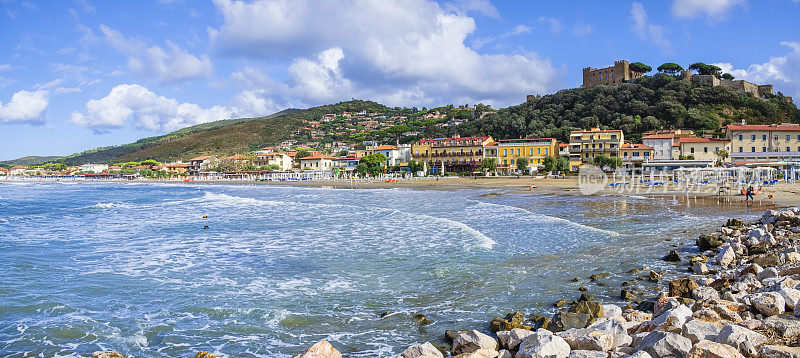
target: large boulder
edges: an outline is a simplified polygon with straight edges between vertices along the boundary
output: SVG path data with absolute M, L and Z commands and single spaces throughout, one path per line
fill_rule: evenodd
M 590 324 L 593 320 L 592 315 L 584 313 L 568 312 L 562 312 L 556 314 L 548 327 L 553 329 L 555 331 L 562 331 L 575 328 L 577 329 L 584 328 Z
M 716 263 L 721 266 L 727 266 L 731 264 L 736 258 L 735 251 L 730 244 L 726 244 L 721 246 L 718 254 L 715 258 Z
M 771 316 L 783 313 L 785 311 L 786 303 L 782 295 L 777 292 L 765 292 L 761 293 L 756 293 L 748 296 L 751 304 L 761 313 L 766 316 Z
M 479 349 L 490 348 L 488 349 L 498 350 L 498 342 L 493 338 L 476 330 L 460 331 L 453 341 L 453 347 L 450 354 L 455 355 L 473 352 Z
M 717 343 L 706 340 L 702 340 L 693 346 L 686 358 L 744 358 L 737 349 L 725 344 Z
M 687 338 L 688 338 L 694 343 L 704 340 L 715 340 L 721 331 L 721 327 L 717 326 L 717 324 L 696 319 L 692 319 L 685 324 L 682 329 L 682 335 Z
M 746 356 L 751 357 L 756 356 L 758 347 L 768 342 L 767 337 L 761 334 L 737 325 L 727 325 L 722 328 L 715 342 L 729 345 L 737 349 Z
M 723 244 L 724 242 L 719 236 L 715 235 L 700 235 L 696 242 L 696 243 L 699 248 L 701 252 L 704 251 L 711 250 L 715 249 Z
M 604 317 L 604 313 L 603 308 L 601 303 L 588 300 L 578 300 L 572 304 L 569 308 L 568 312 L 576 313 L 580 313 L 587 314 L 591 316 L 591 321 Z
M 569 344 L 562 338 L 555 335 L 551 332 L 543 329 L 539 329 L 534 334 L 527 336 L 520 345 L 515 358 L 567 358 L 571 351 Z
M 800 336 L 800 319 L 794 317 L 789 315 L 781 314 L 766 318 L 763 322 L 763 325 L 773 331 L 778 333 L 785 338 L 791 338 L 793 339 Z
M 453 358 L 497 358 L 501 352 L 491 349 L 485 348 L 483 349 L 479 349 L 475 351 L 466 353 L 458 354 L 460 355 L 453 356 Z
M 568 357 L 571 358 L 606 358 L 609 356 L 606 352 L 590 350 L 572 350 Z
M 535 333 L 533 331 L 517 328 L 507 331 L 501 331 L 497 332 L 498 339 L 503 347 L 510 350 L 516 350 L 521 342 L 528 336 Z
M 764 345 L 759 349 L 758 354 L 758 358 L 800 358 L 800 347 L 792 347 L 773 345 Z
M 659 358 L 671 356 L 678 357 L 684 357 L 688 354 L 692 347 L 692 344 L 690 340 L 677 334 L 673 333 L 654 331 L 645 336 L 638 344 L 636 349 L 645 351 L 653 357 L 655 358 Z
M 692 293 L 693 298 L 698 301 L 702 301 L 710 299 L 716 299 L 720 298 L 718 291 L 711 287 L 707 286 L 702 286 L 704 287 L 699 287 L 693 290 Z
M 800 301 L 800 290 L 792 288 L 782 288 L 777 292 L 782 295 L 788 308 L 793 309 Z
M 417 344 L 413 345 L 402 352 L 401 357 L 404 358 L 443 358 L 444 356 L 431 342 L 427 342 L 425 343 Z
M 674 297 L 678 297 L 693 298 L 692 291 L 698 288 L 699 286 L 695 281 L 690 278 L 683 278 L 674 280 L 669 283 L 669 296 Z
M 604 304 L 606 305 L 602 305 L 604 318 L 611 319 L 618 317 L 621 317 L 623 312 L 621 308 L 619 306 L 611 304 Z
M 342 358 L 342 354 L 337 350 L 330 345 L 325 339 L 315 344 L 311 347 L 298 355 L 297 355 L 292 358 Z
M 637 333 L 648 332 L 659 330 L 665 331 L 670 329 L 670 327 L 677 328 L 681 328 L 693 314 L 692 310 L 681 304 L 675 308 L 663 312 L 651 320 L 640 324 L 636 331 Z
M 573 329 L 559 333 L 560 337 L 564 338 L 573 350 L 584 350 L 607 351 L 615 350 L 619 347 L 627 346 L 631 343 L 631 339 L 627 332 L 626 326 L 618 320 L 601 319 L 584 329 Z

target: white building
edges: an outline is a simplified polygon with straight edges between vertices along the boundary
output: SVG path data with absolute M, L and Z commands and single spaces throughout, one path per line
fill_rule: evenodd
M 105 164 L 85 164 L 78 167 L 81 172 L 87 173 L 89 172 L 97 174 L 108 170 L 109 166 Z
M 398 146 L 390 145 L 381 145 L 374 148 L 372 153 L 380 153 L 384 155 L 387 159 L 386 165 L 391 166 L 399 165 L 402 163 L 406 163 L 411 160 L 411 145 L 402 145 Z
M 257 152 L 256 155 L 256 159 L 253 163 L 257 166 L 272 165 L 277 165 L 279 171 L 289 171 L 292 169 L 293 161 L 291 157 L 287 154 L 283 152 Z

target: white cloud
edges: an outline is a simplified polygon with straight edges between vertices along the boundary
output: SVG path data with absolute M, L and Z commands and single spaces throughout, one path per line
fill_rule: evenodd
M 0 72 L 7 71 L 8 71 L 14 68 L 15 67 L 9 64 L 0 64 Z
M 166 41 L 166 49 L 159 46 L 147 46 L 144 42 L 126 38 L 123 34 L 102 24 L 100 29 L 105 41 L 116 50 L 128 57 L 127 66 L 130 71 L 139 77 L 156 80 L 160 83 L 174 83 L 203 78 L 210 76 L 212 71 L 211 62 L 207 55 L 194 56 L 170 41 Z
M 213 49 L 229 54 L 247 56 L 257 59 L 284 59 L 291 63 L 285 88 L 265 89 L 269 94 L 284 95 L 283 91 L 298 95 L 297 100 L 312 104 L 355 97 L 396 100 L 418 97 L 429 103 L 447 103 L 463 97 L 484 100 L 496 106 L 520 103 L 526 94 L 547 92 L 559 87 L 561 74 L 545 59 L 534 53 L 500 54 L 479 54 L 464 42 L 476 29 L 474 19 L 461 13 L 448 12 L 434 2 L 423 0 L 357 0 L 345 3 L 341 1 L 316 1 L 290 2 L 275 0 L 261 0 L 250 2 L 231 0 L 214 0 L 225 21 L 219 28 L 208 28 Z M 524 26 L 517 26 L 511 31 L 521 34 L 531 30 Z M 408 102 L 390 102 L 391 105 L 413 104 Z M 232 77 L 242 78 L 239 72 Z
M 639 2 L 633 2 L 631 10 L 631 15 L 634 22 L 633 29 L 640 38 L 650 41 L 662 47 L 664 53 L 671 52 L 671 47 L 669 42 L 666 38 L 663 27 L 657 25 L 649 24 L 647 20 L 647 14 L 643 5 Z
M 96 131 L 101 132 L 130 125 L 140 128 L 157 131 L 173 130 L 196 124 L 231 118 L 240 117 L 249 114 L 235 107 L 219 106 L 204 108 L 192 103 L 179 103 L 177 100 L 160 96 L 144 87 L 137 84 L 122 84 L 113 88 L 107 96 L 100 99 L 94 99 L 87 102 L 85 113 L 79 112 L 72 112 L 71 121 L 77 125 L 90 128 Z
M 744 4 L 746 0 L 674 0 L 672 8 L 673 14 L 678 17 L 689 18 L 693 18 L 698 16 L 704 14 L 709 18 L 715 19 L 719 19 L 728 13 L 730 9 L 735 6 Z
M 759 84 L 773 84 L 775 93 L 780 91 L 788 96 L 792 96 L 796 104 L 800 104 L 800 42 L 781 42 L 781 44 L 789 48 L 790 52 L 784 56 L 772 57 L 767 62 L 759 64 L 751 64 L 747 68 L 737 69 L 730 63 L 714 63 L 725 72 L 730 73 L 738 79 L 742 79 Z
M 32 92 L 21 90 L 12 95 L 11 99 L 8 103 L 4 104 L 0 101 L 0 122 L 5 123 L 31 123 L 40 124 L 45 120 L 44 116 L 49 103 L 49 93 L 45 90 L 38 90 Z
M 576 24 L 573 28 L 573 32 L 575 36 L 580 37 L 582 37 L 590 34 L 593 30 L 593 26 L 589 24 Z
M 558 19 L 554 18 L 546 17 L 542 16 L 538 18 L 539 22 L 547 24 L 550 28 L 550 32 L 553 34 L 556 34 L 560 32 L 562 28 L 561 22 Z
M 445 3 L 445 8 L 446 10 L 455 12 L 463 15 L 472 12 L 476 12 L 494 18 L 500 18 L 499 12 L 494 5 L 493 5 L 487 0 L 455 0 L 457 1 Z

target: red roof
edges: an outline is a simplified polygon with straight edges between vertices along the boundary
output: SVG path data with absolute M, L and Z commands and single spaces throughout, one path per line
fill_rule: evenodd
M 141 165 L 137 166 L 131 168 L 133 169 L 150 169 L 150 166 L 144 165 Z
M 210 158 L 210 156 L 201 156 L 190 159 L 189 161 L 202 161 L 206 160 Z
M 188 164 L 186 163 L 178 163 L 174 164 L 169 164 L 165 166 L 168 168 L 183 168 L 188 167 Z
M 397 149 L 397 146 L 391 145 L 381 145 L 377 147 L 373 150 L 393 150 Z
M 319 154 L 314 154 L 316 155 L 307 156 L 309 157 L 300 158 L 300 160 L 308 160 L 327 159 L 335 159 L 335 158 L 330 156 Z
M 442 141 L 463 140 L 482 140 L 480 141 L 486 140 L 490 138 L 489 136 L 482 136 L 480 137 L 457 137 L 443 138 L 425 139 L 421 139 L 420 142 L 421 144 L 428 143 L 432 143 L 438 141 Z
M 622 148 L 623 149 L 653 149 L 653 147 L 647 146 L 643 144 L 639 144 L 623 143 Z
M 518 139 L 507 139 L 499 140 L 499 142 L 523 142 L 542 141 L 552 141 L 555 139 L 553 138 L 520 138 Z
M 660 134 L 650 135 L 642 137 L 642 139 L 671 139 L 675 137 L 675 135 L 671 133 L 666 133 L 668 134 Z
M 13 167 L 9 168 L 11 169 L 24 169 L 27 167 L 23 166 L 15 166 Z
M 6 172 L 10 171 L 8 169 L 4 168 L 0 168 L 0 171 Z
M 800 124 L 784 124 L 762 125 L 751 125 L 731 124 L 725 127 L 727 130 L 740 131 L 800 131 Z
M 568 143 L 559 143 L 559 146 L 560 148 L 569 147 L 570 144 Z
M 697 143 L 718 142 L 730 142 L 729 140 L 717 138 L 692 137 L 677 137 L 679 143 Z

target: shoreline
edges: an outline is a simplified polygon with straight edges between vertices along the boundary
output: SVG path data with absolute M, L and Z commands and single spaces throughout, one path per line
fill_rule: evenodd
M 400 189 L 423 190 L 462 190 L 467 189 L 490 190 L 504 190 L 498 194 L 523 193 L 566 195 L 583 195 L 579 189 L 578 178 L 572 177 L 561 179 L 529 177 L 505 177 L 483 178 L 445 177 L 438 180 L 430 177 L 425 178 L 403 179 L 396 182 L 387 182 L 383 180 L 338 180 L 278 181 L 245 181 L 241 180 L 193 181 L 153 179 L 129 181 L 125 180 L 79 181 L 47 180 L 43 179 L 31 180 L 5 180 L 0 182 L 20 182 L 24 183 L 41 182 L 98 183 L 144 183 L 204 185 L 259 185 L 338 189 Z M 644 197 L 655 198 L 672 197 L 677 201 L 701 201 L 703 205 L 738 206 L 749 206 L 759 208 L 784 208 L 800 206 L 800 184 L 779 183 L 764 188 L 764 192 L 756 196 L 756 200 L 751 203 L 744 203 L 744 196 L 737 193 L 725 195 L 704 192 L 687 192 L 680 188 L 661 187 L 657 189 L 643 185 L 637 185 L 616 189 L 605 187 L 592 195 L 596 196 L 607 195 L 626 197 Z

